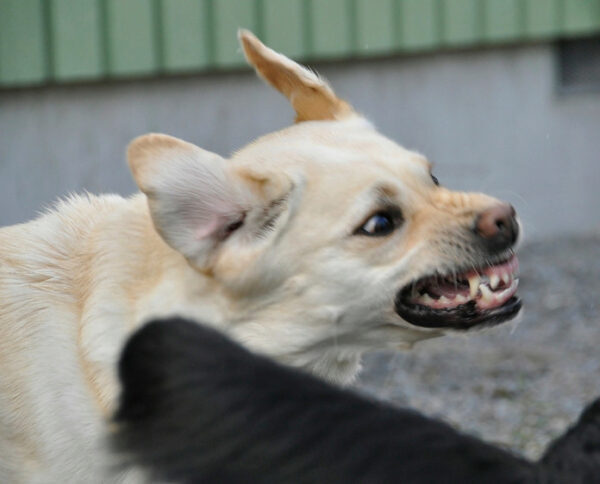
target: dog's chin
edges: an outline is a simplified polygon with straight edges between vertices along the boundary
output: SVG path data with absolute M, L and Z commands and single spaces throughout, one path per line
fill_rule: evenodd
M 427 276 L 414 281 L 404 287 L 398 292 L 395 302 L 395 311 L 404 320 L 412 325 L 425 328 L 466 330 L 476 327 L 483 327 L 496 325 L 514 318 L 521 309 L 522 304 L 519 298 L 515 295 L 518 284 L 518 263 L 516 257 L 512 255 L 497 261 L 497 262 L 463 272 L 457 271 L 450 275 L 438 274 Z

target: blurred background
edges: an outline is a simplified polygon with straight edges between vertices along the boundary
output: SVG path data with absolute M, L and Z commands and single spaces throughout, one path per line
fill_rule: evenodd
M 585 402 L 600 391 L 600 307 L 600 0 L 0 0 L 0 226 L 29 220 L 59 197 L 75 192 L 116 192 L 127 196 L 135 189 L 124 159 L 125 146 L 133 137 L 151 131 L 165 132 L 226 156 L 258 136 L 291 124 L 294 113 L 281 96 L 260 82 L 245 65 L 236 37 L 237 27 L 249 28 L 272 47 L 315 68 L 328 79 L 340 96 L 349 100 L 385 134 L 431 159 L 442 185 L 487 192 L 514 203 L 525 225 L 526 243 L 522 253 L 525 311 L 519 328 L 500 327 L 487 334 L 425 343 L 410 353 L 370 355 L 359 388 L 392 401 L 411 405 L 535 457 L 549 438 L 564 429 Z

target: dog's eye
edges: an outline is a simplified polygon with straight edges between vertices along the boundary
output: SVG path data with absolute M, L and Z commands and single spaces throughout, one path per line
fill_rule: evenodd
M 435 185 L 438 186 L 440 185 L 438 178 L 435 175 L 431 174 L 430 175 L 432 180 Z
M 384 236 L 390 234 L 395 228 L 396 224 L 393 216 L 386 212 L 378 212 L 373 215 L 357 230 L 356 234 L 371 236 Z

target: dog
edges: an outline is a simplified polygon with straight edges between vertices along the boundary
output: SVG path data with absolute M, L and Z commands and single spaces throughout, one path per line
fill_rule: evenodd
M 177 317 L 153 322 L 138 330 L 126 345 L 119 366 L 123 390 L 116 420 L 118 426 L 113 438 L 115 449 L 137 463 L 152 469 L 152 478 L 182 483 L 210 482 L 231 483 L 347 483 L 358 482 L 381 483 L 392 482 L 415 483 L 600 483 L 600 398 L 588 407 L 574 427 L 552 444 L 540 461 L 532 462 L 455 430 L 446 424 L 407 409 L 398 409 L 339 388 L 251 353 L 219 332 Z
M 425 156 L 405 149 L 380 134 L 318 75 L 265 46 L 249 31 L 240 31 L 239 38 L 247 59 L 265 81 L 288 98 L 296 114 L 296 124 L 256 140 L 227 159 L 165 134 L 150 134 L 134 139 L 127 149 L 128 164 L 141 193 L 125 199 L 115 195 L 71 197 L 34 221 L 0 229 L 0 482 L 106 482 L 111 458 L 105 447 L 107 422 L 114 411 L 118 393 L 115 367 L 124 341 L 141 323 L 152 318 L 176 314 L 211 323 L 248 348 L 341 385 L 351 381 L 360 369 L 361 354 L 373 348 L 409 348 L 416 342 L 457 331 L 493 325 L 511 319 L 519 312 L 517 261 L 513 251 L 520 232 L 514 207 L 484 194 L 455 192 L 439 185 Z

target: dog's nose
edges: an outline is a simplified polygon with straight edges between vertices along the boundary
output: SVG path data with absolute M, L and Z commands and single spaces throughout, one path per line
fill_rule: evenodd
M 478 215 L 475 221 L 474 231 L 490 250 L 497 251 L 505 250 L 513 245 L 516 241 L 518 236 L 519 228 L 516 218 L 516 212 L 512 205 L 504 203 L 500 203 L 485 210 Z

